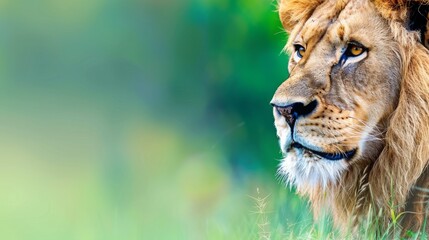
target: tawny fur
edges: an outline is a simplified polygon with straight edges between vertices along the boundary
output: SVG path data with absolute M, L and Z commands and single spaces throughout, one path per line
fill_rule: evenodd
M 407 30 L 406 25 L 409 1 L 403 0 L 390 1 L 378 0 L 371 1 L 379 13 L 388 23 L 389 29 L 399 47 L 395 53 L 400 65 L 400 88 L 398 98 L 389 100 L 395 103 L 388 116 L 384 116 L 382 121 L 377 123 L 377 127 L 383 129 L 382 144 L 379 150 L 375 150 L 369 155 L 362 154 L 362 159 L 351 164 L 346 172 L 342 174 L 337 183 L 330 184 L 326 187 L 316 186 L 312 187 L 298 188 L 299 193 L 308 197 L 316 215 L 327 207 L 330 209 L 337 225 L 345 226 L 355 219 L 363 218 L 371 206 L 385 213 L 385 224 L 389 221 L 390 211 L 409 211 L 404 216 L 403 226 L 409 229 L 418 230 L 422 226 L 427 207 L 429 182 L 427 166 L 429 161 L 429 50 L 424 47 L 427 39 L 420 39 L 419 33 Z M 324 7 L 331 10 L 323 10 L 324 14 L 317 17 L 317 22 L 329 21 L 337 16 L 350 1 L 298 0 L 283 0 L 278 3 L 281 22 L 290 36 L 306 36 L 302 30 L 311 31 L 312 37 L 307 44 L 307 51 L 311 51 L 325 32 L 317 29 L 318 25 L 310 26 L 307 20 L 314 17 L 315 9 L 325 2 Z M 279 99 L 282 94 L 294 94 L 290 92 L 285 93 L 278 90 L 276 94 Z M 424 4 L 429 4 L 429 1 L 412 1 Z M 291 47 L 291 37 L 288 44 L 289 50 L 294 51 Z M 306 56 L 300 61 L 307 61 Z

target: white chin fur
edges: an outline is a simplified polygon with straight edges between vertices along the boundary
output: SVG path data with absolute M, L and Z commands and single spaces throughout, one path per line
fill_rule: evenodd
M 300 149 L 294 149 L 286 154 L 280 165 L 277 173 L 280 179 L 290 186 L 297 186 L 298 191 L 316 187 L 321 187 L 324 189 L 330 184 L 335 184 L 338 180 L 342 173 L 347 167 L 345 160 L 334 161 L 330 161 L 317 156 L 310 156 L 304 153 L 304 150 Z

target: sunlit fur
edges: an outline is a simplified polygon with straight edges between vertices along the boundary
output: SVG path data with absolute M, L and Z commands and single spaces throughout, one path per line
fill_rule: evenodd
M 299 194 L 309 197 L 315 215 L 322 210 L 329 209 L 337 225 L 345 227 L 353 219 L 364 217 L 370 206 L 385 213 L 384 223 L 389 222 L 390 210 L 405 211 L 402 224 L 406 229 L 418 230 L 423 224 L 428 201 L 429 171 L 427 167 L 429 159 L 429 51 L 421 44 L 420 33 L 407 30 L 406 23 L 409 9 L 405 0 L 339 0 L 281 0 L 279 4 L 280 19 L 290 37 L 286 48 L 292 55 L 293 51 L 292 43 L 297 39 L 305 42 L 308 54 L 296 63 L 292 58 L 289 65 L 291 77 L 281 85 L 272 99 L 279 102 L 297 101 L 306 103 L 316 97 L 321 104 L 313 115 L 297 123 L 298 132 L 308 142 L 327 152 L 339 149 L 344 151 L 352 147 L 358 147 L 359 151 L 356 157 L 350 162 L 343 160 L 332 162 L 312 156 L 306 156 L 296 150 L 288 151 L 287 147 L 290 142 L 290 131 L 282 118 L 274 111 L 276 128 L 285 157 L 279 168 L 279 174 L 296 187 Z M 324 82 L 330 73 L 324 70 L 334 63 L 330 59 L 335 57 L 326 55 L 331 49 L 327 43 L 340 46 L 342 40 L 337 35 L 346 36 L 357 33 L 362 40 L 375 39 L 379 42 L 370 42 L 375 50 L 381 46 L 387 49 L 375 58 L 370 50 L 367 59 L 362 60 L 357 77 L 367 84 L 353 85 L 355 80 L 344 78 L 337 86 Z M 364 31 L 346 32 L 353 28 L 347 24 L 361 21 L 376 28 L 378 32 Z M 335 24 L 344 9 L 354 15 L 336 27 L 327 27 Z M 314 123 L 336 126 L 342 130 L 330 130 L 314 127 Z M 347 143 L 340 144 L 333 138 L 341 138 L 341 134 L 346 136 Z M 333 121 L 336 116 L 348 117 L 344 120 Z M 312 129 L 316 132 L 316 136 L 307 133 Z M 368 14 L 368 9 L 373 9 L 374 15 Z M 346 7 L 351 4 L 359 7 Z M 308 77 L 311 71 L 311 82 Z M 320 121 L 320 116 L 326 117 Z

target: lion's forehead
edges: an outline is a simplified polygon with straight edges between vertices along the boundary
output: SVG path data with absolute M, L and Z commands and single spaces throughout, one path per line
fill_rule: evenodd
M 295 34 L 291 36 L 293 40 L 289 43 L 298 42 L 304 42 L 307 46 L 307 51 L 310 53 L 320 40 L 326 35 L 328 36 L 327 40 L 332 44 L 343 42 L 351 32 L 350 29 L 354 24 L 362 24 L 368 20 L 365 15 L 375 10 L 370 1 L 366 0 L 345 0 L 341 1 L 333 0 L 329 0 L 316 7 L 311 16 L 307 19 L 304 22 Z

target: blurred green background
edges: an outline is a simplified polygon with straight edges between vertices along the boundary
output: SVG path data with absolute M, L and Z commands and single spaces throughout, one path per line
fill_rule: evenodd
M 281 157 L 278 146 L 269 102 L 276 88 L 287 76 L 287 55 L 280 53 L 287 39 L 276 14 L 276 2 L 271 0 L 184 0 L 178 1 L 124 0 L 22 1 L 0 0 L 0 239 L 259 239 L 263 230 L 279 236 L 287 234 L 291 224 L 310 220 L 305 203 L 275 178 L 276 167 Z M 257 212 L 262 198 L 264 214 Z

